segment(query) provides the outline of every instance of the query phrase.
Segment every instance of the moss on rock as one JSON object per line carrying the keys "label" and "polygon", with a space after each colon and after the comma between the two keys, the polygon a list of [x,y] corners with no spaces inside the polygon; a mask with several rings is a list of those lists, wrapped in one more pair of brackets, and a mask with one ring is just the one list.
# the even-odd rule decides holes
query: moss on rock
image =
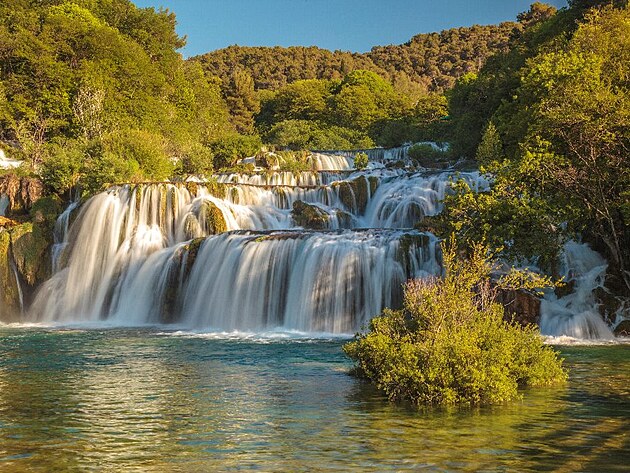
{"label": "moss on rock", "polygon": [[227,223],[222,212],[213,201],[205,200],[201,205],[199,213],[199,222],[202,228],[204,228],[206,233],[210,235],[222,233],[227,231]]}
{"label": "moss on rock", "polygon": [[9,313],[17,312],[19,308],[19,292],[12,266],[11,239],[9,232],[5,230],[0,229],[0,301],[1,307],[5,310],[0,315],[5,316]]}
{"label": "moss on rock", "polygon": [[365,176],[360,176],[352,180],[337,182],[332,184],[333,189],[337,190],[339,198],[345,207],[349,210],[356,213],[363,213],[365,210],[371,194],[370,189],[371,184],[370,184]]}
{"label": "moss on rock", "polygon": [[10,233],[11,237],[11,244],[13,259],[20,274],[28,285],[33,286],[38,282],[42,281],[50,276],[50,268],[49,249],[52,242],[52,234],[40,225],[28,222],[11,229]]}
{"label": "moss on rock", "polygon": [[328,229],[329,219],[326,212],[314,205],[306,203],[300,200],[293,202],[293,207],[291,212],[293,220],[297,225],[308,229],[319,230]]}

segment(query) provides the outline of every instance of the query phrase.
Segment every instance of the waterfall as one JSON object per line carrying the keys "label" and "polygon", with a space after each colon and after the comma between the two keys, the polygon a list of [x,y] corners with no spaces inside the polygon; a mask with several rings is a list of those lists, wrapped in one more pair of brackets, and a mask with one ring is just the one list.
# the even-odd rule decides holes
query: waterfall
{"label": "waterfall", "polygon": [[241,173],[228,173],[218,174],[214,176],[219,183],[244,184],[267,186],[271,185],[294,186],[309,186],[326,185],[341,179],[355,171],[349,170],[343,171],[305,171],[297,173],[286,171],[282,171],[260,172],[251,174]]}
{"label": "waterfall", "polygon": [[569,241],[564,245],[562,259],[562,275],[567,282],[574,283],[574,291],[558,299],[554,293],[547,294],[541,304],[541,312],[540,327],[543,334],[553,336],[564,336],[580,339],[613,339],[614,335],[602,318],[597,309],[593,292],[597,287],[603,287],[607,266],[606,261],[596,252],[591,249],[585,244]]}
{"label": "waterfall", "polygon": [[14,169],[22,165],[22,161],[13,159],[7,157],[3,149],[0,149],[0,169]]}
{"label": "waterfall", "polygon": [[[352,333],[385,307],[400,304],[402,283],[408,278],[440,273],[435,237],[409,230],[379,230],[379,219],[368,215],[367,210],[381,216],[386,212],[378,209],[400,192],[400,178],[408,185],[407,193],[433,194],[428,204],[432,209],[445,193],[452,174],[428,175],[384,172],[350,174],[327,185],[303,186],[223,184],[219,189],[201,184],[174,184],[120,185],[95,196],[77,210],[71,205],[58,220],[53,277],[41,286],[29,313],[33,320],[48,322],[105,322],[124,325],[178,322],[188,327],[224,330],[256,330],[274,328],[293,330]],[[317,209],[326,219],[325,231],[303,230],[293,219],[294,205],[298,201]],[[400,210],[388,220],[391,228],[408,228],[413,217]],[[376,229],[329,231],[342,228],[368,226],[374,220]],[[74,210],[79,213],[68,231],[69,215]]]}
{"label": "waterfall", "polygon": [[353,168],[355,153],[349,156],[334,154],[329,154],[314,152],[309,159],[315,170],[320,171],[329,171],[348,170]]}
{"label": "waterfall", "polygon": [[409,160],[409,156],[408,152],[410,148],[416,144],[421,144],[428,145],[438,151],[445,151],[449,148],[448,144],[439,144],[435,142],[418,142],[420,143],[409,144],[398,147],[390,148],[375,148],[358,150],[328,151],[322,151],[318,154],[329,155],[334,155],[343,157],[349,160],[351,166],[357,153],[365,153],[368,157],[371,166],[378,164],[382,165],[402,161],[404,162]]}
{"label": "waterfall", "polygon": [[0,194],[0,216],[5,216],[9,205],[9,200],[8,196],[4,194]]}
{"label": "waterfall", "polygon": [[[56,221],[52,277],[42,285],[26,315],[30,320],[51,323],[102,322],[115,325],[174,324],[192,329],[229,331],[294,330],[308,332],[353,333],[386,307],[396,307],[401,303],[403,283],[409,278],[419,278],[441,273],[437,238],[411,229],[420,219],[441,213],[443,200],[452,190],[452,180],[463,179],[476,191],[486,190],[490,183],[478,172],[417,172],[373,166],[363,171],[351,170],[354,153],[313,153],[311,171],[294,173],[283,171],[217,174],[208,182],[117,185],[91,198],[80,207],[73,202]],[[603,258],[585,246],[573,242],[565,248],[563,269],[566,279],[575,281],[575,292],[561,298],[549,293],[542,304],[541,329],[547,334],[608,339],[612,334],[596,311],[592,290],[602,284],[606,268]],[[390,150],[373,150],[370,155],[373,160],[397,160],[406,157],[407,147]],[[71,225],[69,215],[77,215]]]}
{"label": "waterfall", "polygon": [[52,272],[55,273],[59,270],[60,263],[65,249],[68,243],[68,233],[71,213],[78,207],[79,203],[77,200],[71,203],[58,218],[55,223],[53,234],[54,242],[52,249]]}

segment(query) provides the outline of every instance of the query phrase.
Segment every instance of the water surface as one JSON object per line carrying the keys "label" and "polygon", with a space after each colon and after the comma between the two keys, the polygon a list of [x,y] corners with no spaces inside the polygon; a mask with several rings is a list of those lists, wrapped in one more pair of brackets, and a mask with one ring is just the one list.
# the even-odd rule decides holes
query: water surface
{"label": "water surface", "polygon": [[626,471],[630,462],[630,345],[560,347],[572,374],[569,385],[561,388],[529,390],[521,402],[481,409],[415,411],[388,403],[368,385],[347,375],[350,364],[341,351],[342,340],[220,337],[145,330],[51,330],[39,328],[0,328],[0,471],[140,471],[145,472],[252,471]]}

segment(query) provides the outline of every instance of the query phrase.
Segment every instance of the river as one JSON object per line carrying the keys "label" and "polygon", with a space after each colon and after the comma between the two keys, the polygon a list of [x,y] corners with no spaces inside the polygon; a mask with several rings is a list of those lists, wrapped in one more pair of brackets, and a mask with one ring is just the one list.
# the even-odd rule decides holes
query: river
{"label": "river", "polygon": [[348,375],[350,363],[341,350],[345,338],[308,338],[294,334],[206,334],[149,328],[134,329],[11,327],[0,328],[0,471],[119,471],[134,472],[259,471],[520,471],[626,471],[630,461],[630,344],[559,347],[571,374],[566,387],[528,390],[522,400],[506,405],[481,408],[415,410],[390,404],[369,385]]}

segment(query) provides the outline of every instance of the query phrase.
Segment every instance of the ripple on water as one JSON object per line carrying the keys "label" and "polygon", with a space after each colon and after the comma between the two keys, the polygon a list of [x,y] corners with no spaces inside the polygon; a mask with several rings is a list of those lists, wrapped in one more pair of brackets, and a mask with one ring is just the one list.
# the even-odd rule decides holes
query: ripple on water
{"label": "ripple on water", "polygon": [[317,339],[299,334],[205,334],[152,329],[56,330],[33,328],[3,328],[0,332],[0,471],[219,471],[242,470],[273,471],[483,471],[623,471],[630,460],[627,425],[630,408],[630,345],[559,346],[571,371],[570,384],[566,387],[528,390],[521,402],[485,408],[412,410],[387,403],[372,387],[347,375],[350,365],[340,349],[345,340],[330,338]]}

